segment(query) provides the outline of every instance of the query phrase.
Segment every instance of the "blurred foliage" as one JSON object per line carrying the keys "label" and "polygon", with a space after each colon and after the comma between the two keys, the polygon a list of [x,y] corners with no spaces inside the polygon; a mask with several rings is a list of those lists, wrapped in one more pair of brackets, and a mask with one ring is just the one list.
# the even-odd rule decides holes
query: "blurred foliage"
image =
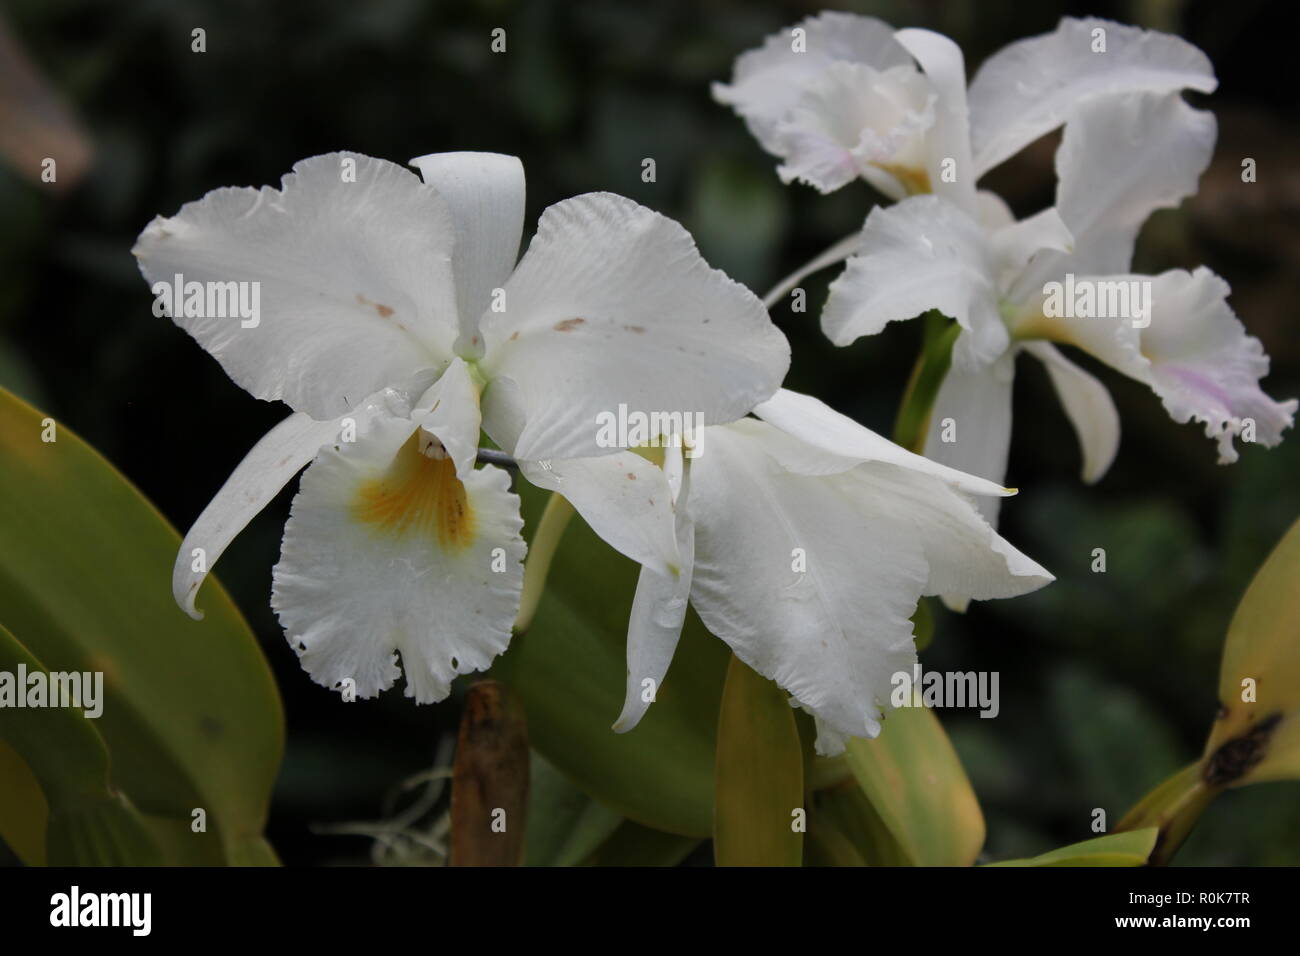
{"label": "blurred foliage", "polygon": [[[614,0],[257,2],[253,0],[15,0],[5,5],[11,32],[75,112],[91,140],[94,161],[80,186],[61,195],[0,167],[0,381],[67,422],[120,467],[177,526],[186,526],[282,410],[247,398],[183,333],[156,317],[128,249],[144,224],[219,185],[276,183],[298,158],[345,147],[398,161],[439,149],[491,149],[521,155],[529,175],[528,223],[548,204],[583,191],[614,189],[682,220],[708,259],[759,291],[859,225],[875,198],[860,184],[827,196],[782,184],[739,120],[710,100],[709,82],[728,78],[735,55],[824,4],[739,0],[626,4]],[[1175,426],[1149,391],[1104,369],[1126,430],[1117,463],[1097,487],[1080,486],[1075,439],[1040,370],[1021,364],[1009,480],[1023,491],[1003,507],[1005,534],[1059,576],[1056,584],[1028,598],[973,606],[965,617],[939,611],[926,669],[1000,670],[1003,708],[995,721],[967,712],[941,714],[983,806],[988,833],[983,859],[1023,857],[1090,837],[1091,809],[1102,806],[1113,821],[1161,775],[1196,758],[1213,712],[1223,626],[1255,569],[1300,510],[1300,446],[1293,435],[1277,450],[1246,448],[1238,465],[1217,468],[1212,444],[1193,426]],[[1300,341],[1292,332],[1300,279],[1296,99],[1275,66],[1292,58],[1286,2],[1041,1],[825,3],[951,34],[972,66],[1006,42],[1051,28],[1062,13],[1092,13],[1180,32],[1209,53],[1222,82],[1209,102],[1221,122],[1220,148],[1197,199],[1153,219],[1140,242],[1138,266],[1147,271],[1206,263],[1230,280],[1238,313],[1274,359],[1265,387],[1278,397],[1300,393]],[[367,838],[318,835],[312,825],[373,817],[392,786],[430,767],[438,739],[456,728],[459,699],[420,709],[396,693],[347,705],[303,675],[267,605],[290,488],[228,550],[218,570],[263,643],[286,701],[289,747],[272,808],[270,837],[287,863],[367,860]],[[810,392],[887,435],[921,340],[918,322],[839,350],[822,339],[815,319],[834,269],[807,280],[809,312],[773,311],[795,348],[789,386]],[[1293,786],[1278,783],[1225,794],[1210,808],[1177,863],[1300,863],[1300,805]],[[1051,137],[987,177],[1023,215],[1052,200]],[[624,822],[594,858],[609,860],[709,858],[695,843]],[[1259,156],[1260,182],[1239,183],[1240,157]],[[507,29],[507,54],[490,53],[489,32]],[[600,640],[621,647],[615,609]],[[191,29],[207,30],[207,53],[191,53]],[[641,182],[642,158],[656,158],[657,182]],[[1106,548],[1107,573],[1090,571],[1096,547]],[[622,675],[591,693],[621,696]]]}
{"label": "blurred foliage", "polygon": [[989,865],[1018,867],[1087,866],[1144,866],[1159,836],[1155,827],[1130,832],[1110,834],[1057,849],[1030,859],[1003,861]]}
{"label": "blurred foliage", "polygon": [[[99,674],[92,689],[77,691],[87,719],[74,708],[0,709],[0,737],[22,757],[40,783],[43,799],[0,821],[0,832],[29,831],[48,813],[48,860],[52,865],[165,862],[205,865],[275,861],[261,836],[284,745],[280,701],[266,661],[246,623],[222,588],[214,589],[206,617],[198,623],[178,618],[166,585],[181,538],[114,468],[69,430],[0,387],[0,672]],[[191,827],[200,812],[203,826]]]}
{"label": "blurred foliage", "polygon": [[733,654],[728,666],[718,718],[713,809],[713,846],[716,866],[753,866],[774,867],[802,865],[805,824],[803,765],[804,755],[795,715],[786,692],[775,683],[757,673]]}

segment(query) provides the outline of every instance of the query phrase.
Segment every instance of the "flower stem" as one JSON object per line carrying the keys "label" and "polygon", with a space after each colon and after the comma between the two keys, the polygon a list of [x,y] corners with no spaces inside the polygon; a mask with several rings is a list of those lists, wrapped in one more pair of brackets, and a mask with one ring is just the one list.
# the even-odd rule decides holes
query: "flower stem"
{"label": "flower stem", "polygon": [[861,234],[856,232],[840,240],[780,281],[763,298],[763,305],[769,309],[783,296],[798,285],[806,276],[844,260],[853,254],[860,240]]}
{"label": "flower stem", "polygon": [[922,455],[931,412],[939,389],[950,368],[952,349],[961,327],[936,310],[930,310],[923,318],[925,329],[922,348],[904,393],[893,431],[894,443]]}
{"label": "flower stem", "polygon": [[1152,826],[1160,828],[1157,841],[1148,861],[1152,865],[1166,865],[1185,840],[1217,792],[1206,784],[1201,763],[1197,762],[1186,767],[1166,780],[1135,805],[1115,827],[1117,832],[1134,830]]}
{"label": "flower stem", "polygon": [[520,606],[513,632],[518,636],[526,632],[531,624],[544,591],[551,564],[564,531],[574,513],[572,505],[559,492],[553,492],[546,506],[531,544],[525,565]]}

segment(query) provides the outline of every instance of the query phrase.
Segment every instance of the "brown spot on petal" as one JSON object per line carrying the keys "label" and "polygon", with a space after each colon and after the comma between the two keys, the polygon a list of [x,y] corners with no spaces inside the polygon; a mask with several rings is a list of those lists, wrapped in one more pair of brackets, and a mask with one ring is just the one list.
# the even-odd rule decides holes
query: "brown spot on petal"
{"label": "brown spot on petal", "polygon": [[352,510],[356,520],[372,526],[381,533],[399,538],[409,534],[423,534],[435,537],[439,546],[448,551],[462,551],[474,541],[476,517],[463,484],[456,475],[454,463],[449,457],[433,458],[420,453],[418,431],[401,448],[384,474],[363,484],[355,497]]}
{"label": "brown spot on petal", "polygon": [[628,474],[627,472],[627,478],[631,480],[636,480],[636,475],[633,473],[629,472]]}
{"label": "brown spot on petal", "polygon": [[373,306],[377,314],[382,318],[388,318],[394,314],[394,309],[386,305],[373,302],[359,292],[356,297],[359,304]]}
{"label": "brown spot on petal", "polygon": [[624,327],[629,331],[636,334],[643,334],[645,331],[644,327],[633,325],[628,325]]}
{"label": "brown spot on petal", "polygon": [[581,325],[585,324],[586,319],[578,317],[563,320],[555,324],[554,328],[556,331],[565,332],[571,331]]}

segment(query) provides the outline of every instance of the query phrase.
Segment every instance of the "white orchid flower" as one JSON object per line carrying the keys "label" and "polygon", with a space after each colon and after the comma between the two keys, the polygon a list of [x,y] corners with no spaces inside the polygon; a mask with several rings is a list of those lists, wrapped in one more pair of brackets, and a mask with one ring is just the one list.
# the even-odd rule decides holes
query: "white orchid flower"
{"label": "white orchid flower", "polygon": [[1065,122],[1080,103],[1119,92],[1170,92],[1185,88],[1208,92],[1216,87],[1210,64],[1202,52],[1179,38],[1095,18],[1062,20],[1055,32],[1019,41],[992,55],[979,69],[967,92],[964,58],[952,40],[917,28],[897,31],[876,18],[827,11],[768,37],[762,46],[737,58],[731,85],[714,84],[715,99],[734,108],[766,150],[782,159],[778,172],[784,182],[801,180],[826,194],[861,177],[892,200],[932,191],[972,208],[976,181],[990,169]]}
{"label": "white orchid flower", "polygon": [[[859,251],[833,285],[822,318],[824,332],[840,346],[933,308],[957,320],[962,329],[931,415],[925,453],[931,458],[1001,483],[1004,477],[1011,425],[1011,392],[1015,357],[1023,349],[1044,362],[1083,447],[1083,479],[1094,482],[1107,471],[1118,446],[1119,419],[1104,386],[1055,348],[1062,344],[1079,348],[1153,389],[1177,423],[1197,419],[1217,442],[1220,462],[1236,461],[1233,438],[1249,428],[1246,437],[1272,447],[1291,424],[1296,401],[1275,402],[1259,389],[1269,363],[1258,340],[1248,335],[1227,302],[1228,284],[1207,269],[1175,270],[1152,277],[1127,275],[1137,233],[1151,211],[1174,206],[1193,192],[1211,156],[1216,132],[1212,115],[1189,107],[1178,94],[1145,93],[1084,102],[1066,127],[1056,158],[1058,183],[1055,207],[1018,223],[995,195],[981,192],[975,215],[940,197],[916,197],[870,213]],[[1134,304],[1107,314],[1062,314],[1061,300],[1074,287]],[[984,512],[995,521],[996,502],[989,502]]]}
{"label": "white orchid flower", "polygon": [[817,718],[817,751],[830,755],[842,751],[847,737],[876,737],[896,672],[910,671],[916,660],[911,618],[921,595],[950,594],[973,600],[1008,597],[1030,592],[1053,580],[1052,575],[1005,541],[981,517],[966,495],[1008,495],[1010,490],[912,454],[807,396],[783,390],[754,410],[759,417],[707,429],[707,453],[691,459],[672,446],[666,450],[664,472],[674,498],[681,571],[676,577],[643,567],[637,586],[628,630],[626,702],[614,730],[630,731],[647,711],[674,655],[689,600],[709,630],[726,643],[742,661],[789,692],[793,702]]}
{"label": "white orchid flower", "polygon": [[861,177],[893,199],[930,190],[925,147],[927,133],[935,123],[935,93],[891,28],[877,18],[827,11],[768,37],[762,46],[738,57],[731,84],[713,84],[714,98],[733,107],[765,150],[783,160],[777,171],[783,182],[802,181],[827,194]]}
{"label": "white orchid flower", "polygon": [[[507,645],[519,602],[524,552],[518,503],[501,468],[475,468],[481,428],[507,453],[528,461],[605,455],[621,474],[636,474],[635,456],[597,441],[597,414],[621,405],[718,424],[738,418],[775,391],[789,363],[788,345],[749,291],[706,265],[683,227],[623,197],[595,192],[546,209],[527,252],[516,266],[524,214],[524,175],[516,157],[476,153],[435,154],[414,160],[425,180],[393,164],[349,152],[304,159],[277,189],[220,189],[145,228],[134,251],[150,282],[255,283],[260,291],[261,319],[253,324],[188,308],[173,316],[251,395],[284,401],[296,411],[257,444],[185,535],[172,582],[177,602],[196,618],[195,597],[206,574],[235,535],[306,465],[274,574],[272,603],[305,668],[316,681],[369,697],[389,687],[405,668],[406,694],[423,703],[444,698],[455,675],[485,668]],[[614,495],[616,546],[668,575],[680,564],[672,531],[671,501],[645,505]]]}

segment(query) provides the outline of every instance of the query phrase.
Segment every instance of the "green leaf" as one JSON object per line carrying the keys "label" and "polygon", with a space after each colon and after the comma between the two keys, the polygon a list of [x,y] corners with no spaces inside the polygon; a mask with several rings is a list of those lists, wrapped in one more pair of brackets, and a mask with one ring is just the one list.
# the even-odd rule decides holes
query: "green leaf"
{"label": "green leaf", "polygon": [[28,866],[46,866],[45,834],[48,820],[48,807],[36,775],[13,747],[7,743],[0,734],[0,800],[0,838],[14,853],[22,863]]}
{"label": "green leaf", "polygon": [[717,866],[798,866],[802,863],[804,827],[795,828],[796,814],[806,817],[803,794],[803,750],[787,693],[733,656],[728,669],[718,724],[714,818],[714,850]]}
{"label": "green leaf", "polygon": [[1296,521],[1260,568],[1234,614],[1225,643],[1219,685],[1220,711],[1208,741],[1203,761],[1205,779],[1211,787],[1236,787],[1258,782],[1300,779],[1300,586],[1300,520]]}
{"label": "green leaf", "polygon": [[892,437],[895,443],[918,454],[922,452],[932,409],[939,390],[951,365],[952,349],[961,330],[958,324],[934,309],[924,314],[924,336],[922,348],[905,390],[893,428]]}
{"label": "green leaf", "polygon": [[1203,766],[1199,763],[1194,763],[1173,774],[1144,797],[1124,816],[1116,827],[1116,832],[1135,831],[1153,827],[1160,833],[1159,845],[1149,860],[1154,865],[1164,865],[1181,846],[1217,792],[1207,787],[1203,777]]}
{"label": "green leaf", "polygon": [[[510,684],[523,699],[532,746],[587,793],[613,811],[650,828],[701,839],[711,834],[717,716],[728,653],[725,645],[707,632],[692,611],[688,616],[674,660],[647,714],[636,728],[623,735],[610,730],[622,709],[626,677],[626,630],[639,567],[604,544],[578,516],[573,518],[554,558],[547,587],[527,633],[518,636],[493,668],[493,675]],[[536,527],[548,494],[521,482],[517,490],[523,500],[526,527]]]}
{"label": "green leaf", "polygon": [[1219,689],[1220,708],[1201,759],[1172,775],[1140,800],[1118,824],[1123,831],[1155,826],[1162,835],[1151,862],[1165,864],[1181,846],[1215,796],[1223,790],[1259,782],[1300,779],[1300,588],[1300,523],[1298,519],[1262,565],[1242,599],[1229,626],[1222,659]]}
{"label": "green leaf", "polygon": [[51,809],[47,829],[47,859],[50,866],[159,866],[164,862],[156,842],[145,821],[120,792],[67,809]]}
{"label": "green leaf", "polygon": [[144,497],[72,431],[0,389],[0,621],[51,671],[104,673],[104,710],[94,725],[112,756],[112,782],[147,817],[189,825],[193,809],[206,811],[206,833],[189,833],[184,860],[266,859],[267,849],[256,847],[265,823],[270,793],[283,751],[283,718],[272,676],[251,632],[224,591],[214,582],[205,590],[206,619],[194,623],[174,605],[168,585],[180,538]]}
{"label": "green leaf", "polygon": [[980,807],[956,752],[936,716],[927,708],[916,706],[890,710],[877,739],[852,738],[847,745],[846,756],[854,777],[882,822],[897,843],[905,863],[920,866],[970,866],[984,843],[985,826]]}
{"label": "green leaf", "polygon": [[1032,858],[997,862],[988,866],[1017,867],[1135,867],[1145,865],[1156,844],[1159,831],[1155,826],[1143,829],[1106,835],[1066,846]]}
{"label": "green leaf", "polygon": [[[813,805],[809,817],[804,866],[862,867],[868,864],[861,848],[872,843],[872,833],[883,834],[886,841],[892,845],[893,841],[875,816],[855,784],[811,795]],[[883,854],[875,853],[878,859]]]}
{"label": "green leaf", "polygon": [[592,799],[543,757],[534,751],[531,764],[525,863],[529,866],[575,866],[591,856],[624,822],[621,816]]}
{"label": "green leaf", "polygon": [[0,733],[36,776],[47,802],[45,861],[50,865],[158,865],[161,861],[158,849],[139,814],[109,783],[109,753],[93,722],[79,708],[55,706],[18,706],[17,697],[25,698],[31,676],[37,676],[49,687],[50,673],[6,628],[0,625],[0,672],[17,696],[0,707]]}
{"label": "green leaf", "polygon": [[[901,845],[856,782],[851,780],[846,784],[817,792],[812,797],[813,806],[809,821],[809,842],[817,848],[812,854],[811,865],[832,865],[827,858],[828,853],[849,861],[847,865],[900,866],[915,865],[914,858]],[[843,838],[854,849],[853,857],[846,857],[842,846],[832,846],[837,836]]]}
{"label": "green leaf", "polygon": [[632,821],[625,821],[615,831],[585,863],[591,866],[635,866],[672,867],[681,863],[700,843],[698,839],[667,833],[642,826]]}

